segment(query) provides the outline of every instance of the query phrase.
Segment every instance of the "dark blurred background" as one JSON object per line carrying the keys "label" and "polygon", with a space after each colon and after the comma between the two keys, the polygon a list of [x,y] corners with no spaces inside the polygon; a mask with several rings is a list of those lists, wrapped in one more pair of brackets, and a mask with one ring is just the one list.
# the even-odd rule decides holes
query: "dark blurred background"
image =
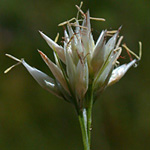
{"label": "dark blurred background", "polygon": [[[31,65],[51,75],[51,73],[37,52],[37,48],[42,50],[53,60],[52,52],[38,32],[39,29],[54,39],[58,31],[63,36],[63,28],[56,26],[60,23],[75,16],[77,11],[75,7],[75,3],[79,5],[80,1],[76,0],[44,0],[40,1],[26,0],[0,0],[0,150],[82,150],[82,140],[77,116],[72,105],[61,100],[44,90],[37,84],[24,67],[20,65],[7,74],[3,74],[4,70],[16,62],[4,56],[7,52],[19,58],[24,58]],[[149,57],[150,53],[149,49],[150,19],[150,0],[145,0],[88,0],[84,2],[83,9],[85,11],[89,8],[92,17],[103,17],[108,21],[102,22],[92,21],[93,35],[96,40],[102,29],[117,29],[120,25],[124,25],[120,33],[124,36],[124,41],[134,52],[138,54],[138,41],[142,41],[143,45],[143,57],[139,64],[138,68],[131,68],[126,75],[120,82],[109,88],[103,93],[94,105],[93,122],[92,150],[150,150],[150,62]],[[127,56],[125,60],[129,61]]]}

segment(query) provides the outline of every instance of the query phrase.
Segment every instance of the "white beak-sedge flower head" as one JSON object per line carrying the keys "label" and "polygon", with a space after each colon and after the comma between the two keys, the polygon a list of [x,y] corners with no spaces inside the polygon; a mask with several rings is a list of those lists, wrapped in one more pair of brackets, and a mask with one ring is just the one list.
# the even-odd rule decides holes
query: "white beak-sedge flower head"
{"label": "white beak-sedge flower head", "polygon": [[[58,36],[54,41],[47,36],[43,32],[39,31],[41,35],[53,51],[54,53],[55,63],[50,60],[42,51],[38,50],[38,51],[42,58],[49,68],[53,74],[55,78],[53,79],[44,73],[35,68],[34,68],[29,65],[22,59],[20,60],[8,54],[5,55],[17,61],[18,63],[7,69],[5,72],[6,73],[14,67],[19,64],[23,64],[24,66],[37,82],[44,88],[57,96],[70,102],[74,103],[78,106],[82,104],[90,86],[92,86],[93,93],[101,93],[106,87],[110,86],[120,80],[125,74],[131,66],[135,66],[137,62],[141,59],[142,51],[142,45],[139,41],[140,48],[140,52],[139,57],[133,52],[124,44],[120,46],[123,36],[119,36],[120,31],[121,27],[117,30],[110,31],[104,30],[101,33],[96,43],[93,39],[90,20],[103,21],[106,20],[102,18],[98,18],[90,17],[89,10],[85,13],[80,9],[82,7],[76,6],[78,10],[77,17],[64,22],[59,24],[59,26],[68,26],[64,29],[63,46],[57,45]],[[125,64],[118,66],[118,59],[122,51],[122,47],[126,49],[126,50],[130,56],[132,55],[135,59],[131,60],[128,64]],[[79,20],[79,13],[81,13],[82,18]]]}

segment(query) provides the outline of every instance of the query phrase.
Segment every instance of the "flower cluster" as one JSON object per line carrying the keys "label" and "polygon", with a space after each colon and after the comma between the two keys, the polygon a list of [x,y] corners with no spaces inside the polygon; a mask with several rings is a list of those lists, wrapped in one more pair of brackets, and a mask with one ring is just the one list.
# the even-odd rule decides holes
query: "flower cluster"
{"label": "flower cluster", "polygon": [[[68,29],[64,28],[63,47],[57,44],[57,37],[55,41],[51,39],[46,35],[43,32],[39,31],[42,36],[53,51],[55,60],[55,63],[50,60],[42,51],[38,50],[39,53],[53,74],[55,79],[52,78],[47,75],[39,70],[30,66],[22,59],[20,60],[10,55],[6,54],[8,56],[18,61],[17,65],[22,63],[24,66],[38,83],[45,89],[59,97],[69,102],[74,103],[77,107],[81,107],[83,105],[85,97],[90,89],[93,93],[93,95],[98,95],[107,87],[115,83],[121,79],[125,74],[130,67],[136,64],[136,62],[140,60],[141,56],[141,42],[140,45],[140,56],[138,56],[132,52],[124,45],[123,46],[127,51],[135,56],[135,58],[127,64],[119,65],[118,59],[122,51],[122,47],[120,46],[123,36],[119,37],[119,33],[121,29],[121,27],[116,31],[111,31],[103,30],[100,35],[97,41],[95,42],[92,34],[90,21],[91,19],[98,20],[102,20],[104,19],[94,18],[90,17],[89,11],[85,13],[78,7],[77,7],[82,16],[82,19],[74,18],[59,25],[65,26],[66,24]],[[7,72],[16,65],[14,65],[5,72]]]}

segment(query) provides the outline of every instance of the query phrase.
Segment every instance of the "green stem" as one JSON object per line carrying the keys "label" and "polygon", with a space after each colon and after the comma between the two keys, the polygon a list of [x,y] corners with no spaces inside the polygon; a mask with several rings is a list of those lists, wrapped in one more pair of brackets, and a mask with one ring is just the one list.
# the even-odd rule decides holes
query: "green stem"
{"label": "green stem", "polygon": [[91,130],[92,118],[92,114],[93,98],[93,89],[91,84],[89,87],[88,93],[85,100],[85,105],[83,105],[82,109],[80,109],[78,117],[79,117],[80,127],[81,125],[82,136],[83,140],[84,150],[90,150],[91,140]]}
{"label": "green stem", "polygon": [[91,134],[92,126],[91,128],[92,122],[92,113],[93,99],[93,91],[92,86],[93,85],[89,86],[89,93],[87,97],[87,129],[88,135],[89,145],[91,142]]}
{"label": "green stem", "polygon": [[84,150],[90,150],[90,145],[88,137],[87,126],[87,116],[86,109],[82,109],[79,114],[79,116],[78,114],[81,129],[83,142]]}
{"label": "green stem", "polygon": [[91,134],[92,126],[91,128],[92,120],[92,106],[93,102],[91,101],[89,108],[87,110],[87,129],[88,135],[89,145],[91,142]]}

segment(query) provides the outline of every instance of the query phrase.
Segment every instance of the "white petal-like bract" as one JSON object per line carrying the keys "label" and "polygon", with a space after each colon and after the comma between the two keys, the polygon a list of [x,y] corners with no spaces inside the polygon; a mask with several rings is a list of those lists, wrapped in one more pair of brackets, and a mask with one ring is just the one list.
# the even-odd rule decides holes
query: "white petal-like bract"
{"label": "white petal-like bract", "polygon": [[39,84],[40,86],[52,93],[59,97],[63,98],[62,95],[59,90],[57,86],[55,81],[53,80],[55,79],[53,79],[44,73],[37,69],[33,67],[32,67],[23,60],[22,63],[28,71],[32,76]]}
{"label": "white petal-like bract", "polygon": [[131,61],[130,63],[126,64],[124,64],[120,66],[113,70],[112,74],[109,81],[108,86],[110,86],[115,83],[119,81],[125,74],[131,66],[133,66],[136,62],[136,60]]}

